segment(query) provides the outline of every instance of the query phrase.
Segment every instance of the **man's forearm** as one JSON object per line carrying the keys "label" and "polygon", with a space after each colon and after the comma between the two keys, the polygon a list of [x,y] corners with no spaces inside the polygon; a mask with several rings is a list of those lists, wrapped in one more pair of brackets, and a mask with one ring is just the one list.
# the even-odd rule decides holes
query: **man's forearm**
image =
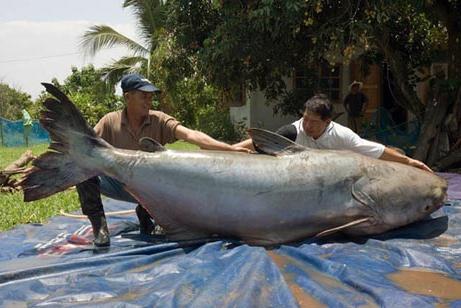
{"label": "man's forearm", "polygon": [[383,153],[379,158],[379,159],[397,162],[412,166],[426,171],[433,172],[429,167],[422,162],[411,158],[405,155],[400,153],[397,151],[387,147],[386,146]]}
{"label": "man's forearm", "polygon": [[379,158],[380,159],[390,161],[398,162],[406,164],[410,163],[409,162],[409,157],[406,156],[393,149],[386,147],[385,148],[382,154]]}
{"label": "man's forearm", "polygon": [[250,152],[248,149],[228,144],[224,142],[219,141],[213,138],[206,134],[196,130],[192,130],[185,127],[181,125],[178,125],[175,131],[175,137],[178,139],[183,140],[198,146],[202,149],[209,150],[232,151],[246,152]]}
{"label": "man's forearm", "polygon": [[194,130],[187,129],[183,129],[177,134],[177,138],[198,146],[202,149],[209,150],[232,150],[232,146],[226,143],[221,142],[213,138],[202,132]]}
{"label": "man's forearm", "polygon": [[232,146],[226,143],[217,140],[201,132],[197,131],[195,131],[191,139],[185,140],[187,141],[194,144],[198,146],[202,149],[211,150],[223,150],[228,151],[233,150]]}

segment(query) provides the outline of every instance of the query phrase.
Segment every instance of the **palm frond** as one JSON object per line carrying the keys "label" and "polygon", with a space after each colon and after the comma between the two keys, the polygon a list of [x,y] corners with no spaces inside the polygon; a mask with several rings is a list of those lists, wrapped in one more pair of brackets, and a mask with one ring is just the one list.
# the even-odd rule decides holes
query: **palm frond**
{"label": "palm frond", "polygon": [[159,0],[153,0],[149,1],[141,0],[125,0],[123,7],[125,8],[130,7],[137,18],[139,28],[142,35],[141,36],[145,39],[145,43],[149,45],[152,51],[157,44],[157,37],[159,32],[164,28],[166,16],[166,10],[165,1]]}
{"label": "palm frond", "polygon": [[135,72],[143,74],[143,69],[144,70],[147,64],[147,59],[143,57],[137,56],[127,56],[121,58],[102,68],[100,70],[103,79],[109,87],[114,86],[121,80],[122,76],[128,73]]}
{"label": "palm frond", "polygon": [[89,55],[93,56],[102,49],[112,47],[116,45],[120,46],[124,46],[131,50],[135,55],[140,55],[145,56],[149,54],[149,49],[146,48],[108,26],[104,25],[94,25],[87,30],[83,35],[80,44],[81,48]]}

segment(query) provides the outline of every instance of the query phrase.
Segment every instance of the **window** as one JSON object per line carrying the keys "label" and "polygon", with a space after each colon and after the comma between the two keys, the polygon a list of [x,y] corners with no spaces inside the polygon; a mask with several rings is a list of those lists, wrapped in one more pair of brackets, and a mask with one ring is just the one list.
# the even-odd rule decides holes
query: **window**
{"label": "window", "polygon": [[322,93],[326,94],[333,102],[340,102],[340,65],[331,66],[327,63],[322,63],[314,68],[300,68],[295,70],[293,87],[296,89],[312,89],[313,92]]}

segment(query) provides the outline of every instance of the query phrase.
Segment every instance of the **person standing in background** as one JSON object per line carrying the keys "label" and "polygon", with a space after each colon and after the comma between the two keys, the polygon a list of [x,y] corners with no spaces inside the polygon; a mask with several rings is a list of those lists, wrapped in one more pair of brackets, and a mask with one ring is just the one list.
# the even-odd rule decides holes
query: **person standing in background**
{"label": "person standing in background", "polygon": [[23,131],[24,141],[27,148],[29,145],[29,137],[32,129],[33,123],[30,114],[24,109],[22,109],[23,121]]}
{"label": "person standing in background", "polygon": [[344,102],[344,106],[348,115],[348,125],[354,132],[359,134],[362,126],[362,120],[368,104],[368,97],[361,91],[362,89],[363,83],[358,81],[353,81],[350,87],[350,93],[345,97]]}

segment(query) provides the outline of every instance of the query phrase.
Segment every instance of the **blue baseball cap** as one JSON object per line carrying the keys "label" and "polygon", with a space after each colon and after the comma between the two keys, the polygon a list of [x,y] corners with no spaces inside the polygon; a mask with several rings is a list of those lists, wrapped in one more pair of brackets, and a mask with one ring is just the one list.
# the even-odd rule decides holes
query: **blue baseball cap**
{"label": "blue baseball cap", "polygon": [[121,81],[121,86],[123,93],[133,90],[137,90],[145,92],[160,92],[160,90],[156,87],[147,79],[140,75],[136,73],[135,73],[124,75]]}

